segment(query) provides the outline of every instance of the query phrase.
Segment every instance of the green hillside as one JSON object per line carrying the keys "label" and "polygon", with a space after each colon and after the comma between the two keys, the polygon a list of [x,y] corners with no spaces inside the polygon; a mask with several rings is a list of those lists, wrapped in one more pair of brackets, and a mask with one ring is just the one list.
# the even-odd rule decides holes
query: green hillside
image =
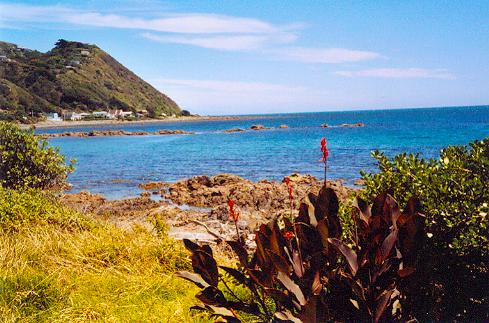
{"label": "green hillside", "polygon": [[82,43],[59,40],[53,49],[46,53],[30,50],[5,42],[0,42],[0,119],[31,121],[41,118],[43,113],[68,111],[89,112],[98,110],[119,109],[136,112],[146,110],[150,117],[158,117],[162,115],[181,115],[181,110],[176,103],[167,96],[160,92],[133,73],[108,54],[96,46]]}

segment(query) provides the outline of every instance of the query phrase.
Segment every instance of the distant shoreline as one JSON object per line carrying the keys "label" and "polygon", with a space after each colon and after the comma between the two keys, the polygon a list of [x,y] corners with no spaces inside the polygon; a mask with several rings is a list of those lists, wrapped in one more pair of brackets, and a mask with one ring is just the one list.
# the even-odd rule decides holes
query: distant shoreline
{"label": "distant shoreline", "polygon": [[121,125],[143,124],[160,123],[182,122],[203,121],[217,121],[240,120],[252,120],[265,118],[267,116],[194,116],[192,117],[181,117],[158,119],[149,119],[133,121],[121,120],[90,120],[68,121],[44,121],[29,125],[22,125],[26,128],[32,127],[36,129],[61,128],[65,128],[89,126]]}

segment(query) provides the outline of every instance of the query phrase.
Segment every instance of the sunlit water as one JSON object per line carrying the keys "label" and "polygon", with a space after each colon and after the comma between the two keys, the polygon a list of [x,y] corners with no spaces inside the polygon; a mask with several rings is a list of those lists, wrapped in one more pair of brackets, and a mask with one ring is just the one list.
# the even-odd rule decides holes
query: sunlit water
{"label": "sunlit water", "polygon": [[[116,129],[152,131],[163,129],[181,129],[195,132],[195,135],[163,135],[72,138],[54,138],[49,141],[52,145],[60,147],[62,153],[77,160],[76,171],[68,177],[74,191],[86,190],[103,194],[110,198],[117,198],[137,195],[141,191],[136,187],[140,183],[150,181],[172,181],[196,175],[226,173],[233,173],[252,180],[267,179],[279,179],[294,172],[305,173],[322,176],[319,142],[322,137],[327,137],[330,154],[328,174],[332,178],[341,178],[351,185],[359,176],[360,170],[376,171],[375,161],[370,154],[372,150],[378,149],[391,156],[401,152],[419,152],[425,157],[437,157],[441,148],[454,144],[462,144],[489,136],[489,106],[450,108],[341,112],[289,114],[266,116],[253,120],[203,121],[80,127],[57,129],[43,129],[38,132],[88,131],[95,129]],[[242,133],[222,133],[227,128],[248,128],[254,124],[261,124],[275,129],[262,131],[249,131]],[[320,128],[321,123],[336,124],[364,122],[366,127],[354,128]],[[277,129],[280,124],[287,124],[289,129]]]}

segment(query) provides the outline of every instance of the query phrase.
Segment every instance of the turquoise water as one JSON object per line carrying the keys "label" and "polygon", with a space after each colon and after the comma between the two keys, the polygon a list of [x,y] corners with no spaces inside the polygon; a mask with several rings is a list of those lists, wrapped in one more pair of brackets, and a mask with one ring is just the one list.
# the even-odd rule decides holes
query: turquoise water
{"label": "turquoise water", "polygon": [[[465,144],[473,140],[489,137],[489,106],[477,107],[439,108],[288,114],[261,117],[255,120],[198,121],[149,124],[136,124],[117,126],[78,127],[58,129],[46,129],[38,132],[86,131],[96,129],[116,129],[154,131],[162,129],[180,129],[197,132],[193,135],[176,135],[121,137],[54,138],[49,141],[52,145],[60,147],[62,153],[77,160],[76,171],[68,178],[75,191],[86,190],[103,194],[110,198],[117,198],[137,195],[141,191],[136,187],[140,183],[150,181],[172,181],[196,175],[212,175],[223,172],[236,174],[252,180],[267,179],[279,179],[294,172],[305,173],[322,176],[319,142],[322,137],[327,137],[330,154],[328,175],[333,178],[342,178],[350,185],[358,178],[360,170],[375,171],[375,160],[369,155],[372,150],[378,149],[391,156],[401,152],[418,152],[427,157],[437,157],[440,149],[453,144]],[[222,130],[239,127],[248,128],[253,124],[262,124],[276,129],[262,131],[250,131],[243,133],[223,133]],[[321,123],[336,124],[364,122],[366,127],[356,128],[320,128]],[[277,129],[280,124],[287,124],[289,129]]]}

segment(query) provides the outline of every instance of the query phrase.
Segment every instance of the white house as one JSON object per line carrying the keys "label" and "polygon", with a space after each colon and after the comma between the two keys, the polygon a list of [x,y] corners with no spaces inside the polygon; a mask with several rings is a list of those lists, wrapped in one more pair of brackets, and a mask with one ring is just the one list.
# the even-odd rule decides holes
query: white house
{"label": "white house", "polygon": [[120,116],[121,118],[125,118],[133,115],[133,112],[131,111],[121,111]]}
{"label": "white house", "polygon": [[117,109],[115,110],[110,110],[109,113],[109,118],[113,118],[122,119],[133,115],[133,112],[129,111],[124,111],[121,109]]}
{"label": "white house", "polygon": [[47,113],[46,116],[47,120],[50,121],[54,121],[59,122],[57,121],[62,121],[62,120],[58,114],[59,113]]}
{"label": "white house", "polygon": [[96,112],[92,112],[92,116],[96,118],[109,118],[109,113],[105,111],[94,111]]}
{"label": "white house", "polygon": [[63,119],[72,121],[81,120],[82,118],[83,117],[79,114],[75,112],[65,112],[63,115]]}

